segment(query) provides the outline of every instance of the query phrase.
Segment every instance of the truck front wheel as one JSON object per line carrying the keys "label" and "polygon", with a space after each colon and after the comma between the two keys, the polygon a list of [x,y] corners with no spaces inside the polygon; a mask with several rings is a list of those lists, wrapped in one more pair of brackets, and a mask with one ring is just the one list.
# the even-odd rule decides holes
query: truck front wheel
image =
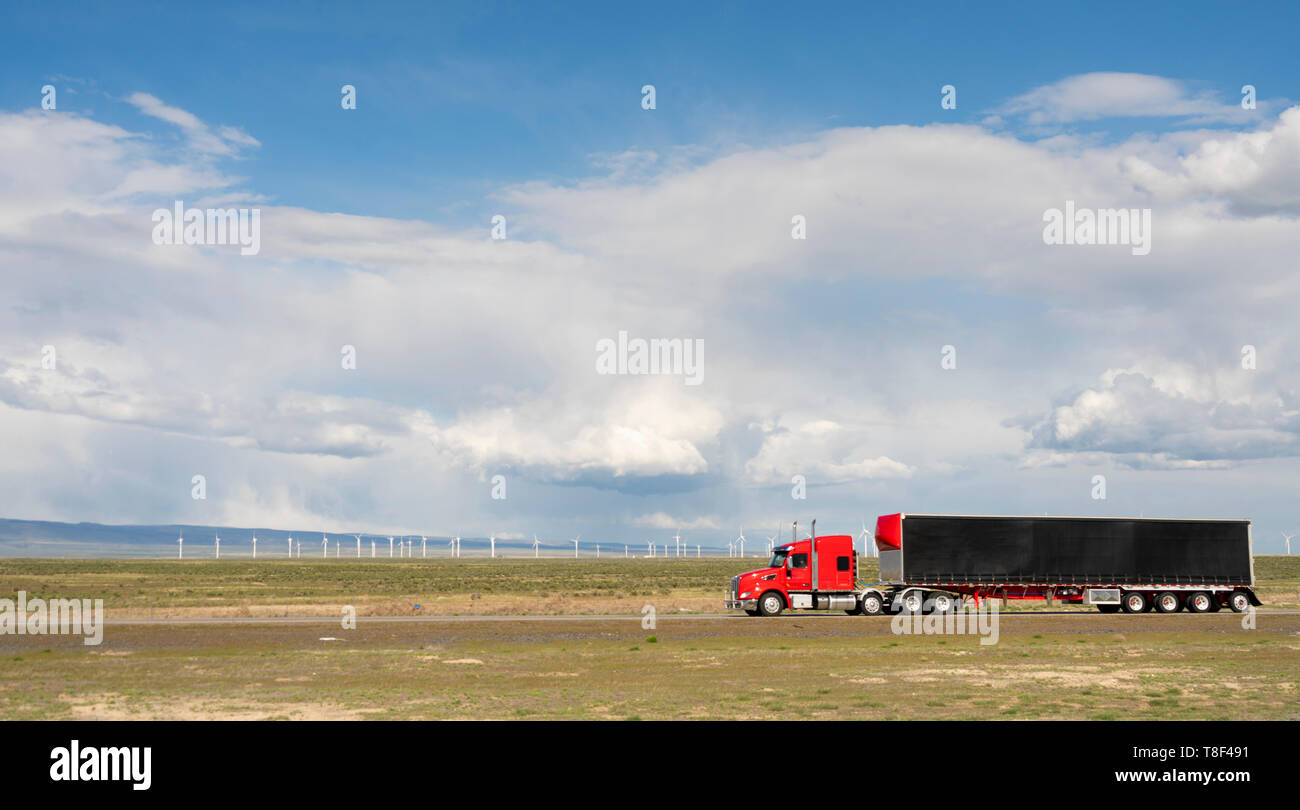
{"label": "truck front wheel", "polygon": [[1124,594],[1122,604],[1123,608],[1126,613],[1135,614],[1141,613],[1145,611],[1147,607],[1147,598],[1142,592],[1129,592]]}
{"label": "truck front wheel", "polygon": [[775,591],[770,591],[763,594],[759,600],[759,612],[764,616],[777,616],[782,612],[785,606],[784,600],[780,593]]}
{"label": "truck front wheel", "polygon": [[883,611],[883,602],[879,594],[869,593],[863,595],[860,605],[860,614],[871,616],[880,615]]}

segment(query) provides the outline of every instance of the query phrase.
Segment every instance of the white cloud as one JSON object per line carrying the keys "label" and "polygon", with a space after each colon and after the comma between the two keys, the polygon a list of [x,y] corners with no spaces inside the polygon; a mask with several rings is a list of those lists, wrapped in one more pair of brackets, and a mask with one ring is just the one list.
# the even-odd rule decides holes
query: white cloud
{"label": "white cloud", "polygon": [[1257,119],[1257,113],[1242,109],[1239,103],[1224,104],[1211,92],[1191,90],[1185,82],[1154,75],[1117,72],[1095,72],[1072,76],[1033,89],[1007,102],[997,111],[1003,115],[1024,115],[1029,123],[1035,125],[1056,124],[1113,117],[1172,117],[1193,119],[1196,123],[1217,122],[1245,122]]}
{"label": "white cloud", "polygon": [[[787,146],[744,150],[696,164],[631,153],[604,159],[611,176],[574,183],[528,183],[503,190],[514,232],[538,236],[501,242],[431,223],[264,204],[262,255],[152,245],[150,213],[160,200],[258,198],[256,185],[225,174],[215,159],[254,144],[159,100],[136,102],[208,145],[175,144],[72,115],[0,114],[0,301],[0,440],[37,460],[40,475],[0,465],[0,513],[134,521],[235,518],[389,527],[389,531],[457,531],[535,531],[538,514],[553,524],[661,514],[708,532],[758,516],[788,516],[790,476],[842,486],[816,505],[857,522],[878,500],[950,508],[960,497],[992,503],[1054,494],[1016,465],[1132,464],[1148,469],[1213,469],[1292,450],[1297,373],[1285,359],[1300,336],[1293,313],[1300,238],[1294,219],[1299,109],[1249,133],[1185,131],[1108,145],[1067,137],[1032,144],[969,125],[836,129]],[[1043,246],[1041,212],[1070,198],[1083,206],[1150,205],[1156,232],[1151,256]],[[642,336],[703,338],[707,344],[705,382],[594,375],[595,341],[624,329]],[[188,477],[198,468],[212,469],[212,505],[188,502]],[[1260,346],[1260,378],[1236,374],[1236,351],[1246,341]],[[482,479],[504,469],[512,474],[509,501],[493,505]],[[939,347],[957,344],[959,368],[941,370]],[[58,371],[38,367],[43,344],[59,348]],[[809,239],[790,239],[790,216],[808,216]],[[339,368],[341,345],[357,347],[357,371]],[[1008,428],[1008,414],[1033,414]]]}
{"label": "white cloud", "polygon": [[203,154],[227,157],[236,155],[241,147],[260,147],[259,141],[236,127],[221,126],[215,134],[210,127],[193,114],[180,108],[168,105],[153,95],[141,92],[134,92],[126,100],[144,114],[177,126],[184,132],[191,147]]}
{"label": "white cloud", "polygon": [[653,513],[641,515],[631,519],[629,522],[631,526],[671,530],[699,530],[703,529],[714,530],[721,528],[715,517],[703,516],[692,518],[685,518],[675,517],[661,511]]}

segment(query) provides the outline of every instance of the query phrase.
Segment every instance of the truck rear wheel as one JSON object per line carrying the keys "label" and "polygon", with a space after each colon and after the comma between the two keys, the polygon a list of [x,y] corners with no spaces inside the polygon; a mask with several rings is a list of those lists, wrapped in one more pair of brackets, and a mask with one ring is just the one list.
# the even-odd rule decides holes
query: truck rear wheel
{"label": "truck rear wheel", "polygon": [[1194,592],[1189,594],[1186,600],[1186,606],[1189,611],[1193,613],[1205,613],[1211,611],[1213,602],[1209,594],[1205,592]]}
{"label": "truck rear wheel", "polygon": [[902,597],[900,612],[911,615],[921,613],[924,606],[924,601],[920,593],[913,591]]}
{"label": "truck rear wheel", "polygon": [[1229,599],[1229,605],[1232,610],[1237,613],[1244,613],[1251,607],[1251,601],[1249,595],[1244,591],[1239,590],[1232,593]]}
{"label": "truck rear wheel", "polygon": [[883,602],[880,596],[874,593],[863,594],[860,604],[859,612],[863,615],[873,616],[883,613]]}
{"label": "truck rear wheel", "polygon": [[954,599],[948,594],[942,593],[938,593],[932,596],[930,610],[931,613],[943,615],[953,612],[954,608]]}
{"label": "truck rear wheel", "polygon": [[1148,601],[1146,597],[1143,593],[1134,591],[1123,594],[1122,607],[1126,613],[1135,614],[1144,612],[1148,606]]}
{"label": "truck rear wheel", "polygon": [[1158,612],[1163,613],[1174,613],[1179,611],[1182,607],[1181,599],[1177,593],[1168,591],[1156,593],[1155,602],[1155,607]]}
{"label": "truck rear wheel", "polygon": [[778,591],[768,591],[761,596],[759,600],[759,611],[762,616],[777,616],[782,612],[785,606],[784,600]]}

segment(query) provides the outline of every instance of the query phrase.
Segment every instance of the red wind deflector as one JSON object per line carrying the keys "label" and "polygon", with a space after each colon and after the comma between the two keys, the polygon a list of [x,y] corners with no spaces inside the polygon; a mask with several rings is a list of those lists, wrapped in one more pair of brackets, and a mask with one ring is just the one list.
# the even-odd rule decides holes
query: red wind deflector
{"label": "red wind deflector", "polygon": [[875,538],[878,551],[901,549],[902,535],[901,520],[902,522],[902,513],[898,513],[878,517],[875,533]]}

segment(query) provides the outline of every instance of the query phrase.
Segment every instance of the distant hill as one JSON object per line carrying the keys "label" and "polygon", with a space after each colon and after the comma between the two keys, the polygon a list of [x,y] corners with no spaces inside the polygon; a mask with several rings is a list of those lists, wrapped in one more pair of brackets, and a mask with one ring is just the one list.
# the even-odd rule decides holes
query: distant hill
{"label": "distant hill", "polygon": [[[177,537],[183,535],[186,558],[214,556],[214,536],[222,536],[222,558],[251,556],[254,530],[258,539],[258,556],[288,557],[288,539],[292,536],[302,543],[302,555],[320,555],[322,534],[318,531],[172,524],[164,525],[115,525],[22,520],[0,518],[0,557],[176,557]],[[329,540],[329,555],[335,556],[338,543],[342,542],[342,554],[355,553],[355,535],[326,533]],[[388,556],[387,536],[363,535],[363,555],[369,556],[371,539],[375,539],[380,556]],[[447,554],[447,537],[428,536],[428,552],[431,557],[436,547],[440,556]],[[486,548],[487,538],[462,538],[462,548]],[[512,547],[516,553],[525,546],[520,542],[508,543],[497,540],[498,549]]]}

